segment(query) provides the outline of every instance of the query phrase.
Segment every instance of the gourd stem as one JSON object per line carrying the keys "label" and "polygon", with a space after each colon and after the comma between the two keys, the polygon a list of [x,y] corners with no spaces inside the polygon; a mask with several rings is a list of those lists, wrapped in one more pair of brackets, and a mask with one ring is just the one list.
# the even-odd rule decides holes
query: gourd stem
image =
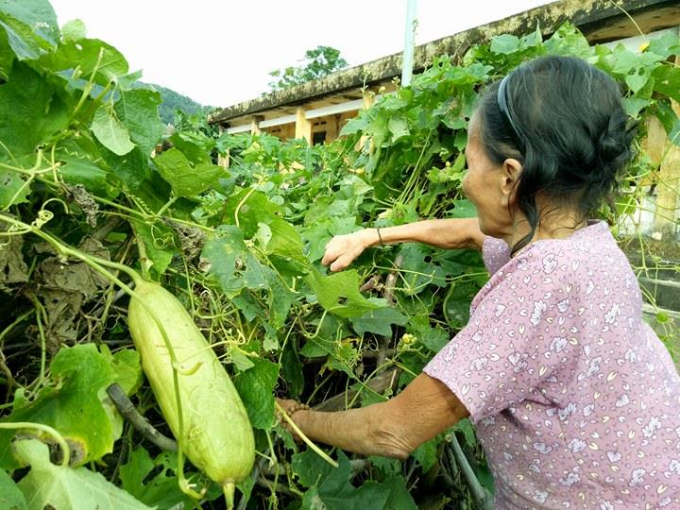
{"label": "gourd stem", "polygon": [[232,480],[223,484],[223,494],[224,492],[227,508],[229,510],[233,510],[234,506],[234,502],[235,484]]}

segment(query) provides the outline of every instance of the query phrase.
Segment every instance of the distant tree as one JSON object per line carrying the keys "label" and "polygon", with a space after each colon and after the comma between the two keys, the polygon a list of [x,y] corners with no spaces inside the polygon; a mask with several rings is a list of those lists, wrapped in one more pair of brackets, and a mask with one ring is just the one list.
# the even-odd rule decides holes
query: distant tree
{"label": "distant tree", "polygon": [[323,77],[348,66],[347,61],[340,55],[340,51],[332,47],[319,45],[314,49],[306,51],[304,60],[300,66],[276,70],[268,74],[278,80],[269,83],[271,90],[276,91],[281,90]]}

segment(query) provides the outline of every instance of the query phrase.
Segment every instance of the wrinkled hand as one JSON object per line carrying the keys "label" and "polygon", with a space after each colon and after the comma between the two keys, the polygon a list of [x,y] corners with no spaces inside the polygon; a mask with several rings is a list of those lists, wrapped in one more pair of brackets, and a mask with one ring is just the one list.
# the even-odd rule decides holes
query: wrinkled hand
{"label": "wrinkled hand", "polygon": [[375,229],[365,229],[350,234],[334,236],[327,244],[322,262],[323,265],[330,265],[330,271],[340,271],[346,268],[369,246],[378,239]]}
{"label": "wrinkled hand", "polygon": [[[276,398],[277,403],[292,419],[291,412],[295,412],[300,409],[301,404],[295,400],[289,399],[282,399]],[[276,415],[277,420],[281,426],[289,432],[293,437],[296,442],[302,442],[301,438],[297,435],[288,422],[283,416],[280,411],[277,410]]]}

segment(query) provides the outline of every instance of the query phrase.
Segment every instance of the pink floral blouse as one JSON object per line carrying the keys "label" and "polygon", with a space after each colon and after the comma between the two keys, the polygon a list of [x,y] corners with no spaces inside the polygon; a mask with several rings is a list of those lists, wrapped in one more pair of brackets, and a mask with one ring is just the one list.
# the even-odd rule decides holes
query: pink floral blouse
{"label": "pink floral blouse", "polygon": [[447,385],[468,409],[496,482],[495,509],[680,509],[680,377],[665,347],[642,318],[640,290],[635,275],[604,222],[596,222],[562,240],[543,240],[532,243],[511,260],[506,242],[487,237],[482,254],[492,277],[473,300],[469,324],[447,344],[423,370]]}

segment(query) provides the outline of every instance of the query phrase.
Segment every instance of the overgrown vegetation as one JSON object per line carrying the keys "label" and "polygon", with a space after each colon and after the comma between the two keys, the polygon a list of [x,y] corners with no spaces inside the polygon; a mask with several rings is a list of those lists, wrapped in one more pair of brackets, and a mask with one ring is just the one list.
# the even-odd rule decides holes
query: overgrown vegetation
{"label": "overgrown vegetation", "polygon": [[[142,414],[163,433],[170,434],[142,373],[126,322],[130,279],[116,264],[135,268],[180,298],[230,372],[254,426],[258,459],[252,475],[239,486],[238,507],[360,509],[477,508],[480,497],[494,488],[470,423],[464,422],[418,448],[406,462],[377,457],[351,458],[340,451],[329,451],[340,466],[336,469],[311,450],[298,446],[274,418],[274,394],[289,396],[326,411],[381,401],[403,388],[467,320],[470,301],[488,276],[477,253],[441,250],[410,244],[367,251],[350,270],[329,275],[319,262],[330,237],[367,226],[387,226],[433,217],[468,217],[476,213],[461,194],[467,124],[480,90],[524,60],[543,54],[576,54],[612,74],[625,88],[628,114],[642,121],[657,116],[674,142],[679,143],[680,123],[670,100],[680,101],[680,70],[669,58],[680,53],[680,39],[669,34],[637,51],[590,46],[579,32],[567,24],[545,42],[538,31],[520,38],[508,34],[470,50],[459,63],[442,56],[408,87],[386,96],[347,124],[340,142],[311,147],[301,140],[282,142],[272,136],[212,135],[187,117],[170,139],[174,147],[152,158],[151,153],[162,134],[158,92],[136,85],[123,56],[101,41],[86,39],[79,25],[58,26],[47,0],[28,0],[21,5],[0,3],[0,154],[0,396],[0,502],[12,508],[74,507],[123,508],[223,508],[219,488],[190,466],[179,463],[177,453],[150,442],[120,416],[104,390],[116,381]],[[614,209],[601,211],[614,225],[636,208],[659,170],[641,150],[626,175],[624,193]],[[195,490],[208,489],[197,502],[182,492],[177,481],[184,475]],[[214,164],[214,155],[228,153],[232,162],[228,171]]]}

